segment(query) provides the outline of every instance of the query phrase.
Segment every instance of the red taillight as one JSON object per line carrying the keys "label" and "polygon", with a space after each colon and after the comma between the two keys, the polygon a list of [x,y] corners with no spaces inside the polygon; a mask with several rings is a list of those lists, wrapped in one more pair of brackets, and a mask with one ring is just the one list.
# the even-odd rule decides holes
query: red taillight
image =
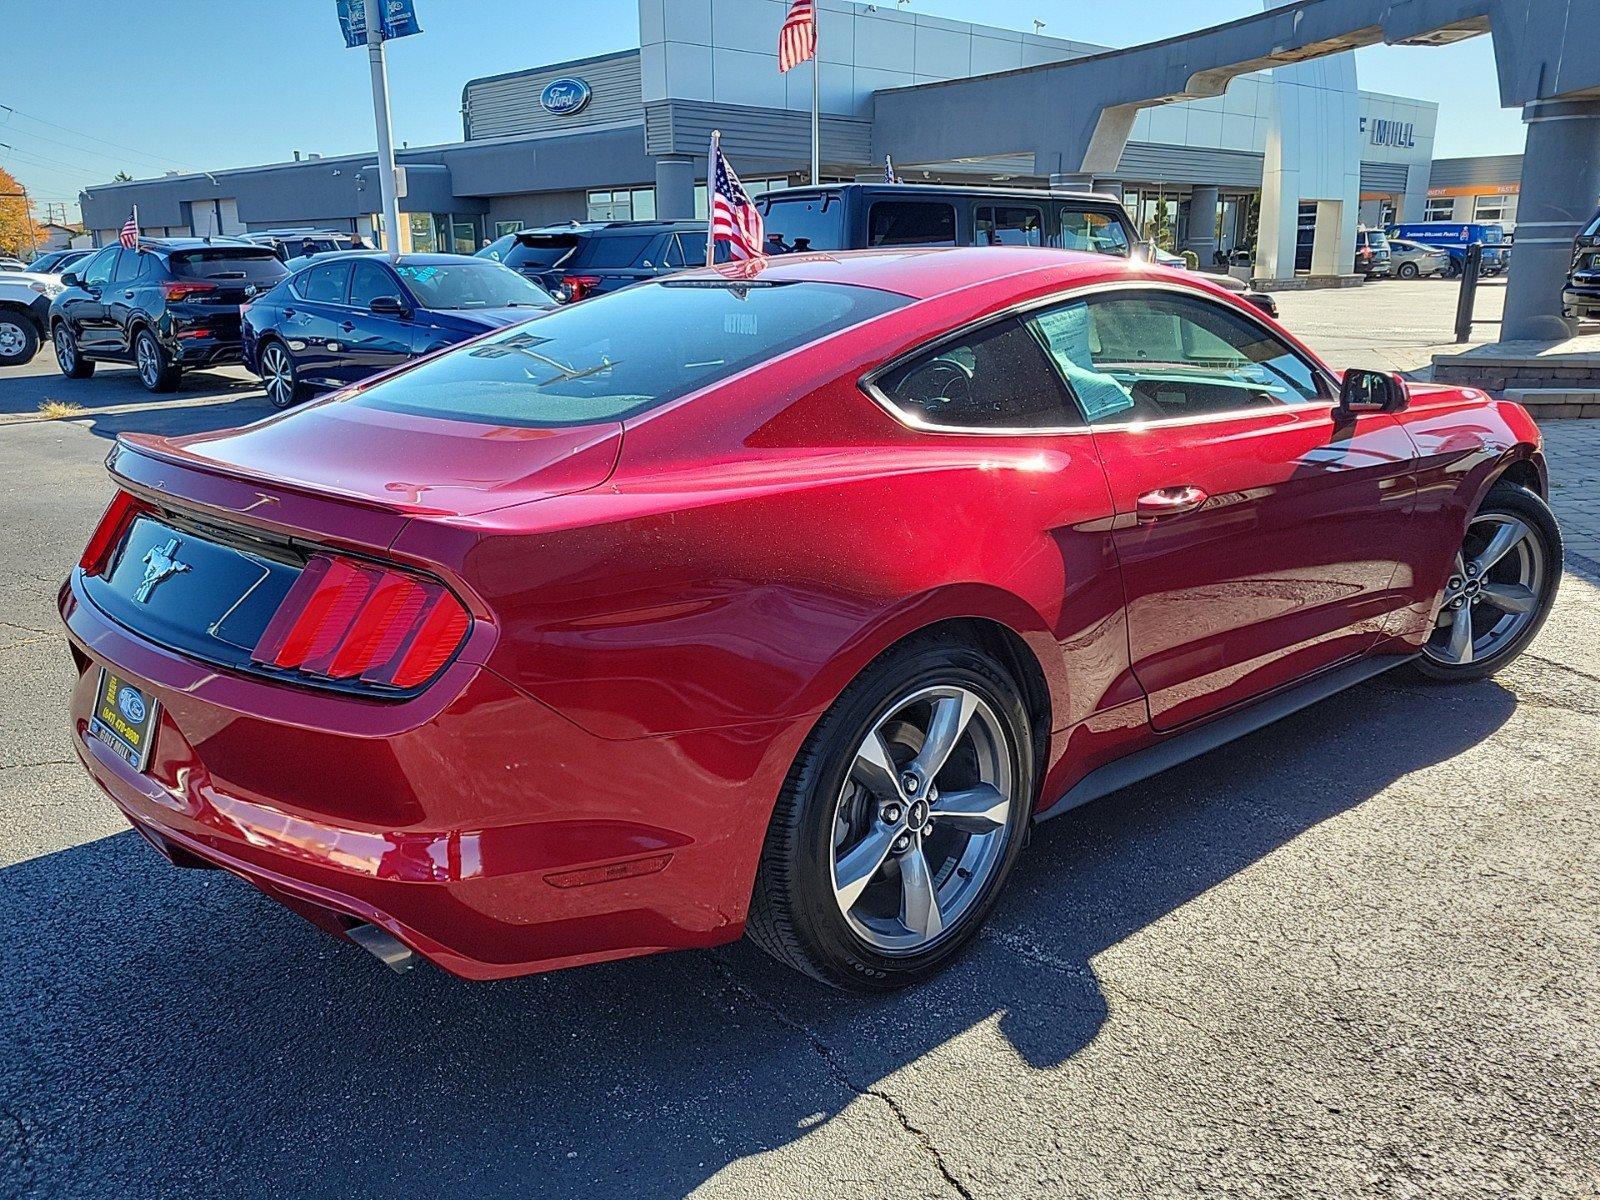
{"label": "red taillight", "polygon": [[601,281],[600,277],[590,275],[570,274],[563,277],[560,291],[567,303],[572,303],[582,300],[588,292],[599,285]]}
{"label": "red taillight", "polygon": [[80,567],[89,574],[98,574],[105,565],[112,551],[121,540],[135,516],[150,510],[148,506],[127,492],[118,490],[102,516],[80,558]]}
{"label": "red taillight", "polygon": [[161,284],[163,295],[167,301],[177,301],[185,299],[193,295],[217,291],[219,286],[215,283],[202,281],[168,281]]}
{"label": "red taillight", "polygon": [[448,590],[436,582],[404,572],[333,555],[313,555],[262,634],[252,655],[255,662],[327,679],[358,679],[364,682],[402,688],[412,688],[430,679],[460,646],[471,622],[465,609]]}

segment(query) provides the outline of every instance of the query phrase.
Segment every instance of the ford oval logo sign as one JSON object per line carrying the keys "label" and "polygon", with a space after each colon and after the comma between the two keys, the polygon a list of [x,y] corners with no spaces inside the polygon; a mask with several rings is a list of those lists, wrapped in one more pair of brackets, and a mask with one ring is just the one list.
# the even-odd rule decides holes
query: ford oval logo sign
{"label": "ford oval logo sign", "polygon": [[574,115],[586,107],[591,98],[591,88],[582,78],[564,77],[553,80],[545,86],[540,95],[540,104],[549,113],[562,117]]}

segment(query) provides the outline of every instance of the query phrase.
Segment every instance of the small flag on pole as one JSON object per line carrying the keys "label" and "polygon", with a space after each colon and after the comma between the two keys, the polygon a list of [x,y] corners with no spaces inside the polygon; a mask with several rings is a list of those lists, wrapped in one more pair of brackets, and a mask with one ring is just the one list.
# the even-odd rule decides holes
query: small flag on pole
{"label": "small flag on pole", "polygon": [[900,181],[895,172],[891,155],[885,155],[885,182],[891,184],[899,183]]}
{"label": "small flag on pole", "polygon": [[786,73],[798,64],[815,58],[817,41],[815,0],[792,0],[789,10],[780,34],[779,49],[779,73]]}
{"label": "small flag on pole", "polygon": [[121,247],[128,249],[137,249],[140,235],[137,212],[137,207],[135,204],[129,218],[120,231],[119,240]]}
{"label": "small flag on pole", "polygon": [[730,258],[737,260],[753,258],[762,255],[765,236],[762,216],[720,150],[720,132],[713,131],[710,151],[711,199],[707,266],[711,265],[717,242],[728,242]]}

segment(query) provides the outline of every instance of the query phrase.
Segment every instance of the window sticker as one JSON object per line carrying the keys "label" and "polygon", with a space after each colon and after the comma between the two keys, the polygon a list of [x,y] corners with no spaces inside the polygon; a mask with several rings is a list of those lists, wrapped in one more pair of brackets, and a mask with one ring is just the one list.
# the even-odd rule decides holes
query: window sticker
{"label": "window sticker", "polygon": [[1090,347],[1090,317],[1085,304],[1078,303],[1034,316],[1032,323],[1045,342],[1053,359],[1082,405],[1087,418],[1092,424],[1135,407],[1135,402],[1130,392],[1113,377],[1096,369]]}

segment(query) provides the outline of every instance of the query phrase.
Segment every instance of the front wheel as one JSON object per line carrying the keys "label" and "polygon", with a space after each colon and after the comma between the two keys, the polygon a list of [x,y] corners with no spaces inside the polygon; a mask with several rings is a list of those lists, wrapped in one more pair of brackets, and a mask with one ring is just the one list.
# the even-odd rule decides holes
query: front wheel
{"label": "front wheel", "polygon": [[1011,675],[989,655],[957,640],[929,638],[904,643],[870,665],[820,720],[798,758],[780,796],[762,853],[748,926],[751,939],[776,958],[832,986],[878,992],[907,985],[932,975],[976,935],[1022,847],[1035,786],[1029,719]]}
{"label": "front wheel", "polygon": [[1435,629],[1415,662],[1417,671],[1434,680],[1462,681],[1486,678],[1516,658],[1537,634],[1551,609],[1562,573],[1562,538],[1550,509],[1539,496],[1519,486],[1504,482],[1495,485],[1470,523],[1441,598]]}
{"label": "front wheel", "polygon": [[38,350],[39,334],[31,320],[24,316],[7,312],[0,312],[0,367],[24,365],[32,360]]}
{"label": "front wheel", "polygon": [[143,328],[136,336],[134,344],[136,370],[143,386],[151,393],[169,393],[175,390],[179,383],[181,371],[162,347],[152,331]]}

